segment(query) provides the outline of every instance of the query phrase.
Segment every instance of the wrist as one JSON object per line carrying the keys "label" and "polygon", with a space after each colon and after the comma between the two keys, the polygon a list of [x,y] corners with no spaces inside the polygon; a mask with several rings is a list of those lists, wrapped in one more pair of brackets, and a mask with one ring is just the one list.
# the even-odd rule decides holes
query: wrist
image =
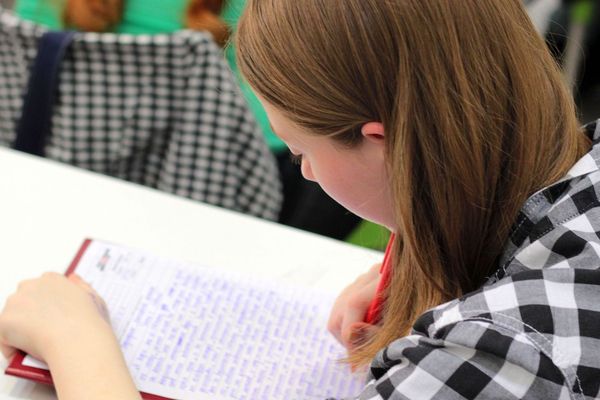
{"label": "wrist", "polygon": [[75,324],[67,324],[62,326],[46,336],[41,344],[40,353],[47,364],[52,369],[66,359],[73,361],[79,359],[82,361],[88,360],[90,356],[99,356],[93,353],[102,353],[103,349],[106,345],[119,346],[111,327],[107,322],[100,318],[90,320],[80,321]]}
{"label": "wrist", "polygon": [[128,370],[118,342],[108,324],[104,324],[104,328],[88,330],[85,336],[77,338],[72,336],[69,340],[57,341],[48,348],[48,362],[59,399],[66,400],[85,398],[91,400],[111,398],[128,399],[140,399],[139,393],[133,382]]}

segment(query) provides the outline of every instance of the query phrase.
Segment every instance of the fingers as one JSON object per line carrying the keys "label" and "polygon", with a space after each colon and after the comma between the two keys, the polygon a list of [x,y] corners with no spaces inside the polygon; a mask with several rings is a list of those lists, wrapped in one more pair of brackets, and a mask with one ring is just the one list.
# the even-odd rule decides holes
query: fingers
{"label": "fingers", "polygon": [[342,343],[341,334],[341,323],[342,319],[341,315],[335,314],[335,316],[333,312],[332,313],[328,322],[327,327],[328,331],[333,335],[338,342]]}
{"label": "fingers", "polygon": [[95,330],[110,327],[110,320],[104,303],[92,288],[79,277],[74,274],[68,278],[63,275],[54,273],[46,273],[39,278],[22,282],[15,294],[6,299],[6,303],[3,310],[0,314],[0,350],[3,356],[8,357],[13,356],[15,348],[22,350],[40,359],[44,359],[48,351],[65,343],[65,332],[81,332],[85,334]]}
{"label": "fingers", "polygon": [[328,329],[335,338],[346,347],[350,346],[351,325],[355,323],[363,322],[368,308],[372,301],[380,278],[381,262],[372,266],[368,271],[357,278],[354,283],[345,288],[337,299],[334,305],[327,325]]}
{"label": "fingers", "polygon": [[105,320],[110,323],[110,318],[108,309],[106,304],[99,294],[96,292],[94,288],[82,279],[79,275],[73,273],[68,276],[69,280],[89,293],[97,309]]}
{"label": "fingers", "polygon": [[341,342],[346,348],[350,348],[352,339],[353,329],[356,325],[364,322],[364,310],[360,309],[349,309],[345,314],[343,319],[341,328],[340,333]]}
{"label": "fingers", "polygon": [[11,347],[0,343],[0,351],[4,357],[5,359],[10,360],[16,353],[16,349],[15,349]]}
{"label": "fingers", "polygon": [[340,335],[342,344],[348,348],[351,346],[352,325],[364,322],[366,312],[371,302],[378,283],[378,280],[373,280],[361,288],[359,290],[353,298],[348,301],[347,308],[343,316],[340,329]]}
{"label": "fingers", "polygon": [[74,273],[72,273],[67,277],[70,282],[72,282],[89,293],[94,297],[96,301],[100,300],[101,304],[103,301],[94,288],[80,277],[80,276]]}
{"label": "fingers", "polygon": [[85,289],[88,291],[93,291],[93,288],[85,281],[78,275],[74,273],[69,274],[67,278],[69,279],[68,280]]}
{"label": "fingers", "polygon": [[381,271],[382,265],[382,263],[375,263],[366,274],[369,278],[369,280],[375,279],[375,278],[379,277]]}
{"label": "fingers", "polygon": [[363,322],[359,322],[351,325],[349,329],[351,332],[349,336],[348,347],[347,345],[348,350],[352,350],[357,347],[366,342],[380,327]]}
{"label": "fingers", "polygon": [[[0,313],[0,352],[8,361],[16,353],[16,349],[8,345],[6,338],[6,333],[7,327],[9,323],[6,317],[6,312],[7,304],[5,304],[4,307]],[[12,296],[7,299],[7,303],[14,297]]]}

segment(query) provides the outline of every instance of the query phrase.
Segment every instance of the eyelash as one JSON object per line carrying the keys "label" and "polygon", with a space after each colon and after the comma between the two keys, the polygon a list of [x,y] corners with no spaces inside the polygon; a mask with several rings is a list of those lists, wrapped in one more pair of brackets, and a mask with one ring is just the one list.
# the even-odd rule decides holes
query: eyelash
{"label": "eyelash", "polygon": [[301,165],[302,161],[302,155],[300,154],[298,155],[290,153],[290,157],[292,164],[299,165]]}

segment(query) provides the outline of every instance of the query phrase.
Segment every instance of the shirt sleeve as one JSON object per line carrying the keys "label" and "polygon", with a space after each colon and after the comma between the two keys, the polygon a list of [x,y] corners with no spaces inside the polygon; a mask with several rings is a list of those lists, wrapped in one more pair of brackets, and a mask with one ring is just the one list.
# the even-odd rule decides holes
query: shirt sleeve
{"label": "shirt sleeve", "polygon": [[424,335],[412,335],[395,341],[377,356],[371,367],[372,378],[358,399],[363,400],[388,399],[487,399],[564,398],[566,385],[564,376],[546,355],[539,351],[528,335],[495,325],[482,316],[481,320],[462,322],[449,327],[439,334],[439,338],[431,338]]}

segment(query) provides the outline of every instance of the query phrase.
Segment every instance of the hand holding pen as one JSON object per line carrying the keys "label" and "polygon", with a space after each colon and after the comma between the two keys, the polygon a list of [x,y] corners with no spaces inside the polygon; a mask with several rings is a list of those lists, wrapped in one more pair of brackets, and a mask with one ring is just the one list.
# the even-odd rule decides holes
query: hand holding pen
{"label": "hand holding pen", "polygon": [[383,262],[375,265],[366,273],[360,276],[339,295],[333,307],[328,324],[328,329],[340,343],[350,351],[369,337],[378,329],[384,300],[383,295],[391,277],[391,260],[390,255],[394,238],[392,235],[386,250]]}
{"label": "hand holding pen", "polygon": [[350,350],[359,343],[368,334],[377,329],[376,326],[366,322],[365,317],[375,295],[380,279],[380,272],[381,264],[376,264],[366,273],[360,276],[339,295],[333,307],[328,324],[328,329],[336,338],[340,343]]}

